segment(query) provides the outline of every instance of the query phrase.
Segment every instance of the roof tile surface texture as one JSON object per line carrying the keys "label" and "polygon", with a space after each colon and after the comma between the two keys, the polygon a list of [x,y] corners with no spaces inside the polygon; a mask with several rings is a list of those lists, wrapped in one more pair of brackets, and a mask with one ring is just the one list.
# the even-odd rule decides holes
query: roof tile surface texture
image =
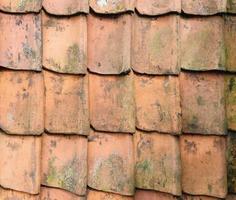
{"label": "roof tile surface texture", "polygon": [[236,200],[236,46],[236,1],[231,0],[58,0],[0,0],[0,184],[0,200],[206,200]]}

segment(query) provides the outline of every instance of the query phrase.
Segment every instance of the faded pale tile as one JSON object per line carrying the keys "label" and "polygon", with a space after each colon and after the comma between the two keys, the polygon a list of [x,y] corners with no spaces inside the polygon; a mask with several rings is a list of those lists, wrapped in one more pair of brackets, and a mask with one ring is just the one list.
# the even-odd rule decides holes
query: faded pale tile
{"label": "faded pale tile", "polygon": [[0,30],[1,34],[0,41],[0,66],[12,69],[19,70],[31,70],[40,71],[42,67],[41,58],[42,60],[41,49],[41,14],[12,14],[0,13]]}
{"label": "faded pale tile", "polygon": [[149,17],[141,17],[135,14],[134,21],[133,29],[132,50],[132,67],[136,72],[148,74],[178,74],[180,70],[178,64],[178,34],[179,16],[175,15],[171,15],[151,18]]}
{"label": "faded pale tile", "polygon": [[133,200],[133,198],[132,197],[124,196],[116,194],[106,192],[91,190],[89,190],[88,193],[87,200]]}
{"label": "faded pale tile", "polygon": [[131,133],[135,132],[135,107],[133,85],[133,74],[118,76],[102,76],[93,74],[89,74],[89,78],[90,118],[91,125],[97,130],[101,131],[114,132],[127,132]]}
{"label": "faded pale tile", "polygon": [[193,17],[189,18],[185,17],[181,18],[180,23],[180,45],[181,49],[180,58],[180,64],[183,69],[200,71],[215,70],[224,70],[225,68],[224,38],[224,19],[220,16],[214,16],[205,18],[201,17]]}
{"label": "faded pale tile", "polygon": [[183,133],[199,134],[220,135],[226,134],[226,124],[225,99],[225,86],[224,75],[213,72],[204,73],[200,73],[182,72],[180,75],[181,101],[182,109]]}
{"label": "faded pale tile", "polygon": [[236,13],[236,0],[227,0],[227,12],[232,13]]}
{"label": "faded pale tile", "polygon": [[134,199],[137,200],[176,200],[179,198],[177,198],[172,195],[165,193],[157,192],[149,190],[136,190],[135,197]]}
{"label": "faded pale tile", "polygon": [[89,131],[88,102],[88,77],[84,76],[67,75],[63,74],[59,74],[44,70],[45,94],[45,128],[48,132],[52,133],[71,134],[76,134],[87,135]]}
{"label": "faded pale tile", "polygon": [[135,0],[90,0],[90,7],[97,13],[106,14],[110,14],[121,13],[129,11],[134,11],[134,6]]}
{"label": "faded pale tile", "polygon": [[157,131],[163,133],[180,134],[181,130],[181,113],[180,102],[179,85],[179,81],[178,77],[174,76],[153,76],[135,75],[135,90],[136,112],[136,127],[143,130],[148,131]]}
{"label": "faded pale tile", "polygon": [[91,14],[88,17],[88,67],[90,71],[102,74],[120,74],[126,72],[130,69],[130,65],[131,33],[131,15],[129,14],[118,15],[111,17],[98,16]]}
{"label": "faded pale tile", "polygon": [[185,13],[199,15],[211,15],[219,13],[227,11],[226,10],[226,6],[227,0],[182,0],[182,9]]}
{"label": "faded pale tile", "polygon": [[86,197],[76,195],[72,193],[68,192],[64,190],[53,188],[46,187],[42,187],[41,190],[41,200],[86,200]]}
{"label": "faded pale tile", "polygon": [[4,189],[0,187],[0,199],[3,200],[40,200],[40,196],[38,195],[34,195],[26,193],[16,191],[7,189]]}
{"label": "faded pale tile", "polygon": [[137,0],[136,3],[136,7],[139,13],[145,15],[158,15],[163,14],[174,11],[179,12],[181,12],[181,0],[149,0],[147,4],[147,1],[145,0]]}
{"label": "faded pale tile", "polygon": [[179,145],[177,137],[169,135],[156,133],[146,133],[138,131],[134,134],[135,156],[135,167],[136,187],[139,188],[159,191],[169,193],[175,195],[181,195],[181,165]]}
{"label": "faded pale tile", "polygon": [[42,164],[41,183],[46,186],[60,188],[69,191],[78,195],[86,195],[87,177],[87,138],[83,136],[69,136],[51,135],[43,134],[42,159]]}
{"label": "faded pale tile", "polygon": [[43,114],[44,106],[44,96],[43,77],[41,73],[34,72],[18,71],[10,71],[0,71],[0,128],[9,134],[30,135],[38,135],[43,133],[44,127],[44,119]]}
{"label": "faded pale tile", "polygon": [[87,70],[87,21],[85,15],[76,15],[78,16],[60,18],[53,16],[48,15],[44,13],[43,16],[43,66],[48,69],[58,72],[62,73],[79,74],[85,74]]}
{"label": "faded pale tile", "polygon": [[226,165],[227,167],[226,158],[226,141],[224,137],[220,136],[206,136],[186,135],[180,137],[180,143],[182,166],[182,182],[183,192],[194,195],[203,195],[216,197],[221,198],[225,198],[227,193],[227,172]]}
{"label": "faded pale tile", "polygon": [[133,144],[132,135],[127,134],[123,134],[115,133],[117,134],[110,133],[96,132],[92,131],[89,137],[88,150],[88,186],[95,189],[106,192],[110,192],[119,194],[124,195],[134,195],[134,163]]}
{"label": "faded pale tile", "polygon": [[7,12],[19,13],[32,12],[39,12],[42,6],[42,0],[8,0],[1,0],[0,3],[0,10]]}
{"label": "faded pale tile", "polygon": [[0,165],[0,184],[2,187],[24,192],[32,194],[38,194],[40,189],[40,173],[41,151],[41,138],[32,136],[11,136],[4,134],[2,131],[0,134],[0,150],[1,154]]}
{"label": "faded pale tile", "polygon": [[47,12],[52,14],[59,15],[72,15],[78,13],[88,13],[89,11],[89,5],[88,1],[90,0],[56,0],[58,1],[52,0],[43,0],[43,6]]}

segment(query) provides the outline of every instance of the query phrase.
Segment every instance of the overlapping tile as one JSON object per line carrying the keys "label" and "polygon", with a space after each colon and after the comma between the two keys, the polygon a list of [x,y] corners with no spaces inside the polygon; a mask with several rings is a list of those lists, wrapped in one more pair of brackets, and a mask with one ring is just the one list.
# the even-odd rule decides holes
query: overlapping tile
{"label": "overlapping tile", "polygon": [[156,133],[146,133],[138,131],[134,134],[135,156],[135,175],[136,179],[135,183],[137,188],[153,190],[169,193],[176,195],[181,195],[181,167],[180,152],[179,147],[178,138],[174,136]]}
{"label": "overlapping tile", "polygon": [[54,16],[48,15],[44,13],[43,16],[43,66],[48,69],[58,72],[62,73],[79,74],[85,74],[87,69],[87,21],[85,15],[76,15],[78,16],[59,18]]}
{"label": "overlapping tile", "polygon": [[181,110],[180,105],[179,82],[178,77],[172,76],[151,76],[135,75],[135,90],[136,112],[136,124],[137,128],[147,131],[157,131],[162,133],[179,134],[181,130]]}
{"label": "overlapping tile", "polygon": [[133,76],[132,74],[121,76],[102,76],[94,74],[89,74],[89,83],[90,121],[91,124],[96,130],[110,132],[125,132],[131,133],[135,132],[135,105],[134,101],[133,80]]}
{"label": "overlapping tile", "polygon": [[90,6],[96,13],[107,14],[114,14],[121,13],[129,11],[134,11],[134,8],[135,0],[90,0]]}
{"label": "overlapping tile", "polygon": [[90,71],[102,74],[120,74],[126,72],[130,69],[130,65],[131,37],[131,20],[132,18],[130,14],[119,15],[111,17],[107,17],[90,14],[88,17],[88,67]]}
{"label": "overlapping tile", "polygon": [[227,12],[232,13],[236,13],[236,1],[234,0],[228,0],[227,3]]}
{"label": "overlapping tile", "polygon": [[190,195],[185,194],[184,196],[183,194],[183,200],[221,200],[218,198],[206,196],[202,196]]}
{"label": "overlapping tile", "polygon": [[59,74],[44,70],[45,94],[45,128],[49,133],[76,134],[87,135],[89,130],[88,107],[88,78],[83,76],[79,76]]}
{"label": "overlapping tile", "polygon": [[225,88],[224,75],[213,72],[214,73],[203,73],[199,72],[194,73],[190,72],[182,72],[180,76],[181,99],[182,111],[183,131],[184,133],[201,134],[205,134],[222,135],[226,134],[226,124],[225,101]]}
{"label": "overlapping tile", "polygon": [[0,196],[1,200],[40,200],[40,196],[38,195],[32,195],[27,193],[19,192],[12,190],[11,190],[0,188]]}
{"label": "overlapping tile", "polygon": [[88,151],[88,186],[94,189],[100,190],[106,192],[110,192],[130,196],[134,194],[134,160],[133,145],[132,136],[128,134],[110,133],[97,132],[91,131],[89,138]]}
{"label": "overlapping tile", "polygon": [[0,5],[0,10],[7,12],[18,13],[35,12],[39,12],[42,6],[42,0],[8,0],[1,0]]}
{"label": "overlapping tile", "polygon": [[224,27],[224,19],[220,16],[214,16],[205,18],[201,17],[182,17],[180,23],[180,44],[181,48],[180,59],[180,64],[183,69],[200,71],[215,70],[224,70],[225,68],[224,38],[224,33],[223,35]]}
{"label": "overlapping tile", "polygon": [[180,70],[179,71],[178,56],[178,34],[179,20],[179,16],[175,15],[171,15],[159,17],[152,17],[154,18],[146,17],[141,17],[135,14],[134,21],[133,29],[132,48],[132,66],[133,70],[140,73],[149,74],[178,74]]}
{"label": "overlapping tile", "polygon": [[226,141],[224,137],[220,136],[208,136],[190,135],[180,136],[180,143],[182,166],[182,182],[183,192],[194,195],[203,195],[216,197],[221,198],[225,198],[227,194],[227,182],[226,159]]}
{"label": "overlapping tile", "polygon": [[166,193],[156,192],[149,190],[137,190],[135,194],[135,200],[175,200],[179,199],[177,198],[172,195]]}
{"label": "overlapping tile", "polygon": [[24,71],[10,71],[0,71],[0,128],[9,134],[30,135],[38,135],[42,133],[44,129],[44,121],[43,116],[44,108],[44,96],[43,77],[41,73],[32,72]]}
{"label": "overlapping tile", "polygon": [[103,192],[101,191],[89,190],[88,193],[87,200],[133,200],[133,198],[132,197],[124,196],[112,193]]}
{"label": "overlapping tile", "polygon": [[148,4],[146,0],[136,0],[136,8],[140,14],[145,15],[149,15],[151,16],[163,14],[171,12],[181,12],[181,0],[150,0]]}
{"label": "overlapping tile", "polygon": [[11,15],[13,14],[0,13],[0,29],[1,33],[0,42],[0,66],[12,69],[19,70],[31,70],[40,71],[42,66],[41,60],[42,54],[41,56],[42,47],[41,49],[42,44],[41,39],[41,14],[27,14],[23,15],[17,14]]}
{"label": "overlapping tile", "polygon": [[87,177],[87,139],[82,136],[68,136],[50,135],[44,134],[42,142],[42,168],[41,179],[42,185],[59,188],[69,191],[78,195],[86,195]]}
{"label": "overlapping tile", "polygon": [[49,13],[56,15],[72,15],[78,13],[88,13],[89,11],[89,5],[88,0],[56,0],[58,1],[50,0],[43,0],[43,6],[45,10]]}
{"label": "overlapping tile", "polygon": [[[40,182],[41,144],[41,138],[32,136],[9,136],[2,132],[0,134],[0,150],[1,154],[0,165],[0,185],[6,188],[12,189],[18,191],[25,192],[31,194],[38,194],[40,191]],[[9,193],[5,195],[10,195]]]}
{"label": "overlapping tile", "polygon": [[231,194],[227,196],[226,200],[235,200],[236,199],[236,195]]}

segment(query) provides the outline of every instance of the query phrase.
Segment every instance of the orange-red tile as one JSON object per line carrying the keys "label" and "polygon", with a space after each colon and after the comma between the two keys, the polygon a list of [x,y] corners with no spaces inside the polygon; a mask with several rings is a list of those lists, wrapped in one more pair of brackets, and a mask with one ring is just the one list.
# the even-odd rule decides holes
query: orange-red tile
{"label": "orange-red tile", "polygon": [[90,7],[97,13],[107,14],[122,13],[128,11],[132,11],[134,10],[134,6],[135,0],[90,0]]}
{"label": "orange-red tile", "polygon": [[185,13],[199,15],[212,15],[218,13],[225,12],[226,10],[226,0],[189,0],[182,0],[182,9]]}
{"label": "orange-red tile", "polygon": [[41,195],[40,193],[41,199],[42,200],[86,200],[86,198],[85,197],[76,195],[72,193],[68,192],[64,190],[53,188],[46,187],[42,187],[41,190]]}
{"label": "orange-red tile", "polygon": [[180,76],[181,99],[182,111],[183,128],[183,132],[188,133],[209,134],[218,135],[222,135],[226,134],[226,125],[225,102],[224,77],[222,74],[214,73],[200,73],[182,72]]}
{"label": "orange-red tile", "polygon": [[89,5],[88,0],[56,0],[58,1],[52,0],[43,0],[43,6],[47,12],[52,14],[59,15],[72,15],[78,13],[88,13],[89,11]]}
{"label": "orange-red tile", "polygon": [[42,63],[41,62],[41,45],[42,47],[41,40],[41,14],[27,14],[23,15],[17,14],[11,15],[13,14],[0,13],[0,29],[1,33],[0,42],[0,66],[17,70],[33,70],[40,71]]}
{"label": "orange-red tile", "polygon": [[76,15],[78,16],[60,18],[53,16],[48,15],[44,13],[43,16],[43,66],[46,68],[57,72],[75,74],[85,74],[87,70],[87,21],[85,15]]}
{"label": "orange-red tile", "polygon": [[0,188],[0,199],[3,200],[40,200],[40,196],[38,195],[32,195],[27,193],[19,192],[12,190],[11,190]]}
{"label": "orange-red tile", "polygon": [[234,42],[236,39],[236,16],[226,16],[225,19],[225,25],[224,30],[225,36],[226,60],[226,70],[231,71],[236,71],[236,45],[235,47]]}
{"label": "orange-red tile", "polygon": [[136,190],[135,196],[135,200],[177,200],[177,198],[172,195],[165,193],[158,192],[147,190]]}
{"label": "orange-red tile", "polygon": [[0,185],[7,188],[32,194],[38,194],[40,189],[40,182],[41,148],[41,138],[32,136],[11,136],[4,134],[6,133],[0,132],[0,153],[1,157],[0,162]]}
{"label": "orange-red tile", "polygon": [[60,74],[55,73],[48,71],[44,71],[45,93],[45,128],[48,132],[53,133],[72,134],[70,133],[76,134],[87,135],[89,130],[88,105],[88,76],[80,76]]}
{"label": "orange-red tile", "polygon": [[94,189],[100,190],[105,192],[109,192],[116,193],[123,195],[134,195],[134,161],[133,144],[132,135],[127,134],[123,134],[115,133],[117,134],[110,133],[96,132],[92,131],[89,137],[88,150],[88,186]]}
{"label": "orange-red tile", "polygon": [[88,16],[88,67],[90,71],[102,74],[120,74],[129,70],[130,68],[130,60],[131,38],[131,14],[125,14],[112,17],[97,16],[92,14]]}
{"label": "orange-red tile", "polygon": [[176,195],[181,195],[181,181],[180,183],[181,175],[181,165],[179,145],[177,137],[165,134],[153,133],[146,133],[139,131],[137,131],[134,136],[135,154],[135,176],[136,180],[135,182],[137,188],[153,190],[169,193]]}
{"label": "orange-red tile", "polygon": [[224,137],[220,136],[205,136],[187,135],[185,136],[181,136],[180,140],[180,144],[182,165],[182,182],[183,192],[194,195],[204,195],[222,198],[226,197],[227,191],[226,152],[226,141]]}
{"label": "orange-red tile", "polygon": [[134,21],[133,29],[132,50],[132,68],[137,72],[148,74],[175,74],[179,73],[178,58],[178,33],[179,17],[176,15],[171,15],[159,17],[152,17],[154,18],[146,17],[141,17],[135,14]]}
{"label": "orange-red tile", "polygon": [[42,6],[42,0],[29,0],[31,1],[23,0],[1,0],[0,5],[0,10],[7,12],[21,13],[30,12],[39,12]]}
{"label": "orange-red tile", "polygon": [[0,128],[6,132],[10,134],[38,135],[42,133],[44,129],[43,108],[44,100],[44,96],[43,77],[41,73],[21,71],[10,71],[0,71]]}
{"label": "orange-red tile", "polygon": [[43,134],[42,159],[42,166],[41,181],[43,185],[59,188],[69,191],[78,195],[86,195],[87,177],[87,141],[86,137],[82,136],[69,136],[51,135]]}
{"label": "orange-red tile", "polygon": [[136,3],[136,7],[139,13],[145,15],[158,15],[174,11],[179,12],[181,12],[181,0],[149,0],[148,4],[146,0],[137,0]]}
{"label": "orange-red tile", "polygon": [[133,200],[133,198],[132,197],[124,196],[112,193],[105,192],[92,190],[89,190],[88,193],[87,200]]}
{"label": "orange-red tile", "polygon": [[134,101],[133,80],[133,76],[132,74],[121,76],[102,76],[93,74],[89,74],[89,81],[90,115],[90,120],[92,125],[95,129],[100,131],[117,132],[128,132],[132,133],[135,132],[135,105]]}
{"label": "orange-red tile", "polygon": [[137,128],[148,131],[155,131],[174,134],[179,134],[181,130],[181,113],[180,102],[179,85],[179,81],[178,77],[174,76],[153,76],[135,75],[135,90],[136,112],[136,124]]}
{"label": "orange-red tile", "polygon": [[224,22],[223,18],[220,16],[209,17],[205,18],[201,17],[181,18],[180,23],[180,43],[181,48],[180,59],[181,67],[184,69],[200,71],[213,70],[224,70],[225,68],[224,40],[223,28]]}
{"label": "orange-red tile", "polygon": [[186,194],[182,196],[182,200],[221,200],[218,198],[206,196],[198,196],[188,195]]}

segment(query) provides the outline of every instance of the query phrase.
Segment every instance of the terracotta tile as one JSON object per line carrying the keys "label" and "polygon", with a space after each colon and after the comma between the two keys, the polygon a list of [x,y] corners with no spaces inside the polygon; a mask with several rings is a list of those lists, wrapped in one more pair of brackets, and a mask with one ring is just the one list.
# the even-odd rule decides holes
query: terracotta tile
{"label": "terracotta tile", "polygon": [[58,1],[52,0],[43,0],[43,6],[47,12],[52,14],[59,15],[72,15],[76,13],[88,13],[89,11],[89,5],[88,0],[56,0]]}
{"label": "terracotta tile", "polygon": [[105,192],[109,192],[116,193],[123,195],[134,195],[134,162],[133,145],[132,136],[128,134],[114,134],[99,132],[95,132],[91,131],[89,138],[88,153],[88,186],[94,189],[100,190]]}
{"label": "terracotta tile", "polygon": [[228,137],[227,148],[227,158],[228,164],[227,162],[228,171],[227,176],[228,174],[228,191],[231,193],[236,193],[236,161],[235,163],[236,157],[236,133],[234,132],[230,132]]}
{"label": "terracotta tile", "polygon": [[177,45],[178,37],[178,31],[179,17],[176,15],[171,15],[159,17],[152,17],[154,18],[146,17],[139,17],[137,14],[134,18],[133,34],[132,45],[132,65],[133,69],[137,72],[148,74],[179,74],[178,58],[178,43]]}
{"label": "terracotta tile", "polygon": [[180,76],[181,100],[182,109],[183,127],[183,132],[188,133],[209,134],[222,135],[226,134],[226,122],[225,105],[224,76],[220,74],[216,73],[195,73],[183,72]]}
{"label": "terracotta tile", "polygon": [[236,13],[236,0],[228,0],[227,3],[227,12],[232,13]]}
{"label": "terracotta tile", "polygon": [[121,76],[102,76],[91,74],[89,76],[90,114],[90,120],[92,125],[95,129],[100,131],[117,132],[128,132],[132,133],[135,132],[135,108],[134,101],[133,80],[133,76],[132,74]]}
{"label": "terracotta tile", "polygon": [[174,76],[147,76],[135,75],[136,112],[136,124],[137,128],[148,131],[155,131],[167,133],[178,134],[181,132],[181,113],[180,102],[179,85],[179,81],[178,77]]}
{"label": "terracotta tile", "polygon": [[41,37],[41,14],[29,14],[23,15],[17,14],[11,15],[13,14],[0,13],[0,29],[1,33],[0,42],[0,66],[12,69],[19,70],[33,70],[40,71],[41,69]]}
{"label": "terracotta tile", "polygon": [[128,11],[134,11],[134,6],[135,0],[90,0],[90,7],[97,13],[107,14],[122,13]]}
{"label": "terracotta tile", "polygon": [[104,192],[92,190],[89,190],[87,200],[133,200],[133,198],[131,198],[133,197],[123,196],[116,194]]}
{"label": "terracotta tile", "polygon": [[181,12],[181,0],[149,0],[148,4],[146,0],[137,0],[136,4],[136,8],[140,14],[147,15],[157,15],[167,13],[172,11]]}
{"label": "terracotta tile", "polygon": [[225,39],[226,57],[226,69],[229,71],[236,71],[236,48],[234,44],[234,42],[236,39],[236,17],[234,16],[226,16],[225,19],[225,25],[224,29]]}
{"label": "terracotta tile", "polygon": [[224,27],[223,29],[224,22],[223,18],[219,16],[214,16],[206,18],[201,17],[181,18],[180,23],[180,36],[181,54],[181,67],[184,69],[201,71],[212,70],[224,70],[225,65],[224,42],[223,33]]}
{"label": "terracotta tile", "polygon": [[236,200],[236,195],[233,194],[229,194],[226,199],[227,200]]}
{"label": "terracotta tile", "polygon": [[67,136],[51,135],[43,134],[42,168],[42,172],[41,176],[43,185],[48,186],[59,188],[69,191],[78,195],[86,195],[87,177],[87,141],[86,137],[80,136]]}
{"label": "terracotta tile", "polygon": [[182,182],[183,192],[194,195],[204,195],[222,198],[226,197],[227,191],[227,183],[226,160],[226,141],[224,137],[218,136],[201,136],[188,135],[180,137],[180,143],[182,166]]}
{"label": "terracotta tile", "polygon": [[90,71],[102,74],[120,74],[129,70],[130,68],[130,60],[131,38],[131,14],[125,14],[111,17],[107,17],[97,16],[92,14],[88,16],[88,67]]}
{"label": "terracotta tile", "polygon": [[181,195],[181,181],[180,183],[181,175],[181,165],[179,145],[177,137],[169,135],[156,133],[146,133],[138,131],[134,134],[135,156],[135,163],[136,187],[139,188],[159,191],[173,194],[174,195]]}
{"label": "terracotta tile", "polygon": [[148,190],[137,190],[135,196],[135,200],[177,200],[177,198],[171,195],[166,193],[156,192]]}
{"label": "terracotta tile", "polygon": [[6,132],[10,134],[38,135],[42,133],[44,129],[43,110],[43,103],[44,99],[43,97],[44,93],[43,82],[43,78],[42,74],[34,72],[18,71],[0,71],[0,128]]}
{"label": "terracotta tile", "polygon": [[221,200],[219,198],[204,196],[197,196],[187,195],[183,195],[182,200]]}
{"label": "terracotta tile", "polygon": [[226,8],[226,1],[228,0],[210,0],[212,1],[206,0],[182,0],[182,10],[186,13],[198,15],[211,15],[222,12],[225,12]]}
{"label": "terracotta tile", "polygon": [[0,188],[0,199],[3,200],[40,200],[40,199],[39,195],[33,195],[25,193],[15,191],[11,190],[4,189]]}
{"label": "terracotta tile", "polygon": [[54,188],[42,187],[41,190],[41,200],[86,200],[86,198],[82,196],[78,196],[72,193],[59,189]]}
{"label": "terracotta tile", "polygon": [[54,71],[63,73],[80,74],[85,74],[87,69],[87,23],[85,15],[76,15],[78,16],[60,18],[53,16],[48,15],[44,13],[43,16],[43,65],[44,67]]}
{"label": "terracotta tile", "polygon": [[0,134],[0,150],[1,154],[0,165],[0,184],[2,187],[24,192],[32,194],[36,194],[39,193],[40,187],[40,172],[41,150],[41,138],[32,136],[11,136],[4,134],[2,131]]}
{"label": "terracotta tile", "polygon": [[232,130],[236,130],[236,76],[232,74],[233,75],[227,75],[225,76],[226,82],[226,99],[227,117],[227,121],[228,129]]}
{"label": "terracotta tile", "polygon": [[44,71],[45,91],[45,127],[48,132],[53,133],[58,133],[69,134],[73,133],[76,134],[87,135],[90,127],[89,123],[88,112],[88,76],[80,76],[68,75],[53,73],[49,71]]}
{"label": "terracotta tile", "polygon": [[15,1],[9,0],[1,0],[0,5],[0,10],[7,12],[21,13],[30,12],[39,12],[42,6],[42,0],[33,0],[29,1],[25,0],[13,0]]}

